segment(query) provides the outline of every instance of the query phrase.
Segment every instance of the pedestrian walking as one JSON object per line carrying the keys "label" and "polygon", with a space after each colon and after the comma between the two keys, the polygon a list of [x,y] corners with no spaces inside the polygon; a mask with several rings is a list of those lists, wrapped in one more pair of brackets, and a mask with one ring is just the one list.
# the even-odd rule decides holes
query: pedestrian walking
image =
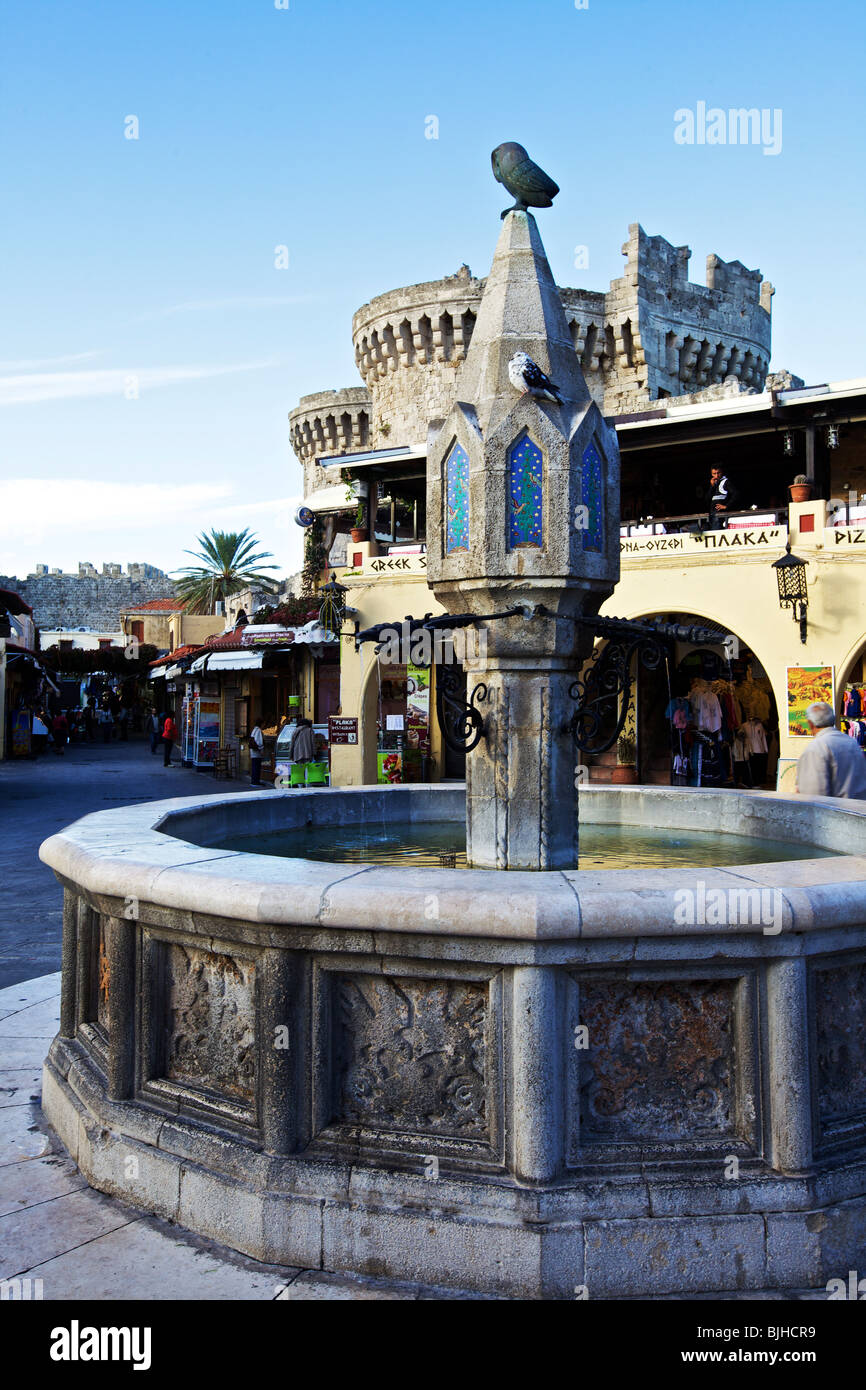
{"label": "pedestrian walking", "polygon": [[53,717],[52,724],[53,750],[57,755],[64,755],[65,748],[68,738],[68,722],[64,713],[60,711]]}
{"label": "pedestrian walking", "polygon": [[101,731],[103,744],[110,744],[112,737],[114,719],[110,709],[106,706],[100,706],[97,712],[97,721]]}
{"label": "pedestrian walking", "polygon": [[250,734],[249,744],[251,773],[250,780],[253,786],[261,786],[261,772],[264,742],[263,732],[258,722],[256,722]]}
{"label": "pedestrian walking", "polygon": [[148,720],[148,733],[150,734],[151,750],[151,755],[155,754],[161,741],[162,734],[161,729],[162,729],[160,717],[155,708],[151,713]]}
{"label": "pedestrian walking", "polygon": [[164,753],[164,767],[169,767],[171,764],[171,755],[174,742],[177,740],[177,727],[170,713],[167,713],[164,718],[162,733],[162,737]]}
{"label": "pedestrian walking", "polygon": [[815,738],[799,757],[796,770],[797,792],[804,795],[857,799],[866,799],[866,756],[855,740],[835,727],[835,715],[831,706],[824,702],[815,702],[806,708],[806,719]]}
{"label": "pedestrian walking", "polygon": [[117,720],[121,741],[128,741],[129,712],[126,706],[121,705],[118,711]]}

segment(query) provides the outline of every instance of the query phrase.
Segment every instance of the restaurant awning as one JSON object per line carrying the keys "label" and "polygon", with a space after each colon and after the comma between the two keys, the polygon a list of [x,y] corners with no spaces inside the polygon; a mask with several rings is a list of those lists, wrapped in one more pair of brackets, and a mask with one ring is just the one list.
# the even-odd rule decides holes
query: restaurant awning
{"label": "restaurant awning", "polygon": [[264,653],[250,650],[242,651],[214,652],[207,657],[207,673],[223,670],[253,670],[262,668]]}
{"label": "restaurant awning", "polygon": [[163,665],[152,669],[151,668],[149,675],[149,680],[153,680],[165,677],[166,667]]}

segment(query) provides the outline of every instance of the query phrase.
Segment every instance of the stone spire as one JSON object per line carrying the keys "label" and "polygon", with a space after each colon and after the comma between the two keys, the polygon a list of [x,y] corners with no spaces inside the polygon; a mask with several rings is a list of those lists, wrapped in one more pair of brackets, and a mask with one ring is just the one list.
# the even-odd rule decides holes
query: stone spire
{"label": "stone spire", "polygon": [[516,352],[525,351],[559,388],[567,412],[588,404],[590,395],[574,348],[559,291],[556,287],[533,215],[516,211],[505,218],[464,365],[458,378],[457,400],[473,403],[480,429],[487,435],[514,406],[515,392],[508,379],[508,363]]}
{"label": "stone spire", "polygon": [[[619,578],[619,455],[615,433],[592,402],[570,339],[565,316],[532,215],[513,210],[505,220],[453,406],[445,421],[432,426],[428,454],[428,584],[448,612],[486,615],[521,607],[521,615],[482,624],[481,641],[464,659],[468,689],[483,685],[484,737],[467,759],[467,851],[470,863],[483,867],[552,869],[574,866],[577,852],[577,810],[574,748],[568,726],[574,707],[567,693],[593,641],[572,619],[596,612]],[[562,404],[519,393],[509,379],[508,364],[517,351],[524,351],[555,382]]]}

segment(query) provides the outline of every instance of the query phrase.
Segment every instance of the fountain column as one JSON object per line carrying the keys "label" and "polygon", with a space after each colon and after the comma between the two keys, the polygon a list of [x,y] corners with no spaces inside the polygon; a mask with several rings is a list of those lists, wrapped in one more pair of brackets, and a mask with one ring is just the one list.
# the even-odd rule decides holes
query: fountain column
{"label": "fountain column", "polygon": [[[428,583],[448,612],[487,615],[519,608],[519,614],[471,629],[464,653],[468,692],[483,684],[484,737],[467,759],[467,857],[476,867],[551,870],[575,865],[577,849],[577,779],[569,723],[574,707],[567,692],[593,642],[571,619],[596,613],[619,579],[619,454],[615,433],[590,398],[534,218],[528,212],[512,211],[505,219],[452,409],[446,420],[432,424],[428,460]],[[560,402],[521,392],[509,379],[509,364],[517,353],[525,352],[556,385]]]}

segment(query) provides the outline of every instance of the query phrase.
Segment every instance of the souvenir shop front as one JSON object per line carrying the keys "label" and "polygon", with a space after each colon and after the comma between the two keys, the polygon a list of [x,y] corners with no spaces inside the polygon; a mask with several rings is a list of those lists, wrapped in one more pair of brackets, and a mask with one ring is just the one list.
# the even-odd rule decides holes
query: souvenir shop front
{"label": "souvenir shop front", "polygon": [[[636,702],[635,735],[638,780],[676,786],[762,788],[774,788],[779,749],[779,725],[776,703],[770,681],[757,656],[731,633],[719,630],[717,645],[694,647],[686,643],[670,642],[666,660],[654,671],[637,670],[634,688]],[[698,626],[701,620],[685,614],[657,615],[669,622]]]}
{"label": "souvenir shop front", "polygon": [[380,784],[429,781],[430,747],[430,718],[431,672],[429,667],[383,664],[378,667],[376,692],[377,706],[377,779]]}

